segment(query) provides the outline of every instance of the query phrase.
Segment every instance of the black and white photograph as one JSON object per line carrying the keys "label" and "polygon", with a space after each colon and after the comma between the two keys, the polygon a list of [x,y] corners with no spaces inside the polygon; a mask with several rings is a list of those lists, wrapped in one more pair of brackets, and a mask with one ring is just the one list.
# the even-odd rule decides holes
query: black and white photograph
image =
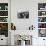
{"label": "black and white photograph", "polygon": [[17,17],[20,19],[25,19],[23,18],[28,19],[29,17],[29,11],[25,11],[17,13]]}

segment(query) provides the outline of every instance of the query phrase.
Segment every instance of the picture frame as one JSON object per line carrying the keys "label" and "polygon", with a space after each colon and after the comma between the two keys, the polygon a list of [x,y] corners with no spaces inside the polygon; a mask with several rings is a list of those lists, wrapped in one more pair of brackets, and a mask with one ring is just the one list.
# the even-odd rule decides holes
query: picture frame
{"label": "picture frame", "polygon": [[21,11],[23,12],[18,12],[17,15],[18,18],[21,19],[29,19],[29,11]]}

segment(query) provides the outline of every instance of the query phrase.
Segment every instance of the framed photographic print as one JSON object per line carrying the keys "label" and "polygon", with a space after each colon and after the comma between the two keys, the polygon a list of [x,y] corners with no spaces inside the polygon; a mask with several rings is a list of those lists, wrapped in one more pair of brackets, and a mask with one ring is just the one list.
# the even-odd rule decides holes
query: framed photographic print
{"label": "framed photographic print", "polygon": [[29,11],[22,11],[24,12],[19,12],[17,13],[17,17],[20,19],[25,19],[23,18],[28,19],[29,17]]}

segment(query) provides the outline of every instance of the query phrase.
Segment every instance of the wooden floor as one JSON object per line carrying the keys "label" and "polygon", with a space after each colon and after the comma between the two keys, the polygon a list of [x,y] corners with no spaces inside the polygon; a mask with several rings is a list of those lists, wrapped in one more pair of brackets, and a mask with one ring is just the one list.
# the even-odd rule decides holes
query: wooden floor
{"label": "wooden floor", "polygon": [[1,46],[9,46],[7,45],[0,45]]}

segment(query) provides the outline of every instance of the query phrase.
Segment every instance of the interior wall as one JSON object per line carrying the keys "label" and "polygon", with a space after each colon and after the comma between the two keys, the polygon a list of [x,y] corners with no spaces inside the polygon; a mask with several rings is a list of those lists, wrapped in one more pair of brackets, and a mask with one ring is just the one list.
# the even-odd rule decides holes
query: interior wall
{"label": "interior wall", "polygon": [[[29,28],[29,26],[34,25],[36,28],[37,26],[36,27],[37,23],[36,25],[37,21],[37,2],[30,0],[15,0],[15,3],[12,4],[11,9],[12,9],[11,13],[12,17],[11,16],[12,23],[13,21],[16,26],[16,29],[19,30],[28,30]],[[17,18],[17,13],[22,11],[29,11],[29,19],[21,19]],[[13,1],[12,0],[12,2],[13,2]],[[32,2],[33,2],[33,3],[32,4]],[[14,10],[14,8],[15,8],[15,9]],[[14,11],[14,12],[13,13],[13,11]]]}
{"label": "interior wall", "polygon": [[[40,46],[41,44],[43,44],[42,46],[45,45],[43,44],[43,38],[38,38],[38,29],[37,28],[38,28],[38,18],[37,17],[38,17],[38,3],[45,3],[46,2],[46,0],[11,0],[11,22],[14,23],[14,25],[16,25],[16,28],[17,30],[15,31],[20,32],[19,30],[23,30],[23,31],[25,30],[28,29],[29,26],[31,26],[33,24],[35,26],[35,30],[34,30],[36,32],[35,34],[33,33],[34,35],[33,36],[37,36],[37,37],[33,37],[32,41],[33,41],[33,44],[34,46]],[[19,19],[17,17],[17,13],[21,11],[28,10],[29,11],[29,15],[30,16],[29,19]],[[26,33],[26,31],[25,32]],[[23,32],[24,33],[24,32]],[[38,44],[39,43],[39,44]]]}

